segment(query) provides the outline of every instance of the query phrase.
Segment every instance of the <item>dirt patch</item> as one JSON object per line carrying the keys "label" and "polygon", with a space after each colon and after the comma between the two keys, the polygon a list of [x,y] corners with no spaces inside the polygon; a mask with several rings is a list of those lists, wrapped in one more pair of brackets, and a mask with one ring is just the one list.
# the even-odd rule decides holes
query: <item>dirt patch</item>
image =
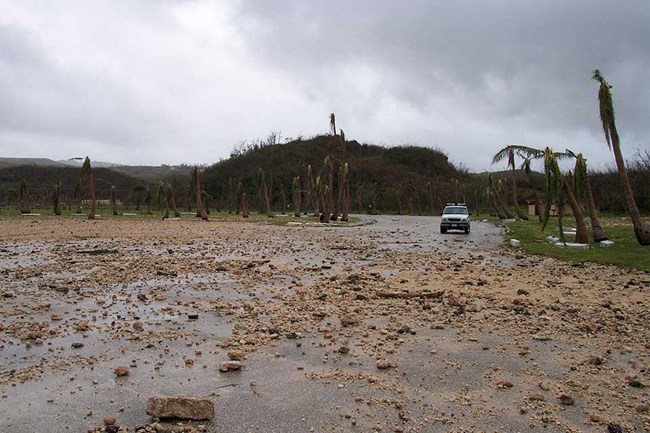
{"label": "dirt patch", "polygon": [[[648,394],[650,349],[649,274],[600,264],[575,264],[502,252],[499,227],[474,222],[471,235],[437,233],[438,218],[377,217],[376,224],[349,228],[287,227],[241,223],[110,219],[99,221],[45,218],[0,220],[0,411],[9,415],[0,420],[0,432],[86,431],[102,425],[104,417],[113,416],[131,431],[152,421],[144,411],[149,396],[185,394],[214,400],[216,417],[200,427],[213,432],[358,431],[426,432],[431,431],[606,431],[609,423],[633,433],[649,429]],[[219,367],[234,350],[242,357],[242,369],[221,373]],[[122,365],[130,372],[118,378],[113,371]]]}

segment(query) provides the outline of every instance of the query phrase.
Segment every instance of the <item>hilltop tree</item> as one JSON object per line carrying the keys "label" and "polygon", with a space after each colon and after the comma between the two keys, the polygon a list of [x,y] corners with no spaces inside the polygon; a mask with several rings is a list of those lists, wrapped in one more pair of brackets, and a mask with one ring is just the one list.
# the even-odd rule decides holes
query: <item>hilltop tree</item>
{"label": "hilltop tree", "polygon": [[633,224],[635,235],[639,244],[643,246],[650,245],[650,225],[647,221],[643,220],[637,206],[625,165],[624,159],[620,147],[620,142],[616,126],[612,96],[610,90],[612,87],[604,78],[599,70],[594,70],[592,78],[600,83],[598,93],[599,107],[600,117],[604,133],[609,149],[613,150],[623,192],[624,199]]}

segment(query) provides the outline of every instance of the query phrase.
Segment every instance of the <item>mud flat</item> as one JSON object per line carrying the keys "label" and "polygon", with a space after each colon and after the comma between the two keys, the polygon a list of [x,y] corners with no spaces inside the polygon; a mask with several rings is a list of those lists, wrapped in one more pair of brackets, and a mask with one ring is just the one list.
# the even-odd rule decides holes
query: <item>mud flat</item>
{"label": "mud flat", "polygon": [[[439,219],[430,217],[375,217],[376,224],[353,227],[280,226],[185,219],[165,222],[132,218],[95,221],[41,217],[0,220],[0,432],[102,431],[104,417],[114,417],[125,432],[153,422],[145,410],[150,396],[185,394],[213,400],[216,414],[213,420],[158,427],[178,431],[239,432],[479,432],[486,431],[603,432],[612,431],[641,432],[650,430],[650,347],[649,274],[606,265],[562,263],[552,259],[519,255],[501,248],[501,229],[486,223],[473,223],[471,234],[438,234]],[[233,357],[241,359],[241,369],[220,373],[219,366]]]}

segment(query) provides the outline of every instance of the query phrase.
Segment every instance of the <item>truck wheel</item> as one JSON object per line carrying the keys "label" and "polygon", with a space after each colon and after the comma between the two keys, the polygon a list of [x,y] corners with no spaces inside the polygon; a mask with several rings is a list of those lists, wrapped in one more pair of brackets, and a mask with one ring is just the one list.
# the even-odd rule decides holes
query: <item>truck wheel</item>
{"label": "truck wheel", "polygon": [[464,234],[468,234],[470,233],[470,229],[468,226],[467,228],[465,228],[464,232],[466,233]]}
{"label": "truck wheel", "polygon": [[447,231],[447,229],[442,227],[440,229],[441,234],[445,234]]}

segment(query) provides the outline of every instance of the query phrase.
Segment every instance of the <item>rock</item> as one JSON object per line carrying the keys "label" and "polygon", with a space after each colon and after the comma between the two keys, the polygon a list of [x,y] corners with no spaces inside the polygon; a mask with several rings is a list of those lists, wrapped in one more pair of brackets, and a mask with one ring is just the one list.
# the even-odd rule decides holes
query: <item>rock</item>
{"label": "rock", "polygon": [[609,433],[623,433],[623,431],[622,427],[618,424],[614,423],[610,423],[607,427]]}
{"label": "rock", "polygon": [[116,418],[113,416],[107,416],[103,418],[103,423],[108,426],[110,425],[114,425],[116,422]]}
{"label": "rock", "polygon": [[87,321],[78,321],[74,326],[76,330],[80,332],[84,332],[88,330],[90,327],[90,326]]}
{"label": "rock", "polygon": [[531,401],[539,401],[543,402],[546,400],[543,394],[533,394],[528,397],[528,399]]}
{"label": "rock", "polygon": [[339,347],[338,352],[341,354],[345,354],[349,353],[350,349],[348,346],[344,345]]}
{"label": "rock", "polygon": [[238,350],[228,351],[227,356],[228,356],[230,360],[236,361],[240,361],[244,359],[246,354],[242,351]]}
{"label": "rock", "polygon": [[190,396],[156,396],[148,398],[146,413],[151,416],[157,418],[175,418],[193,420],[208,420],[214,418],[215,414],[214,404],[211,400]]}
{"label": "rock", "polygon": [[635,388],[642,388],[643,386],[643,385],[639,380],[633,379],[628,382],[628,385]]}
{"label": "rock", "polygon": [[514,386],[511,382],[507,381],[504,380],[497,383],[497,388],[502,389],[512,388]]}
{"label": "rock", "polygon": [[134,324],[132,325],[134,330],[139,332],[143,331],[144,328],[142,322],[140,321],[136,321],[132,323]]}
{"label": "rock", "polygon": [[510,241],[510,245],[515,248],[520,247],[521,243],[520,241],[515,239],[511,239]]}
{"label": "rock", "polygon": [[384,359],[381,359],[376,361],[376,365],[377,369],[382,369],[397,368],[398,364],[397,363],[393,361],[389,361]]}
{"label": "rock", "polygon": [[72,348],[75,349],[81,348],[84,347],[84,344],[79,342],[73,342],[71,345]]}
{"label": "rock", "polygon": [[355,325],[359,324],[359,319],[357,316],[350,314],[342,316],[341,319],[341,325],[344,327]]}
{"label": "rock", "polygon": [[115,368],[114,372],[117,377],[121,377],[126,376],[129,374],[129,368],[125,366],[117,366],[119,367]]}
{"label": "rock", "polygon": [[558,397],[558,398],[560,402],[562,405],[571,406],[575,404],[575,400],[572,397],[565,394],[563,394]]}
{"label": "rock", "polygon": [[220,364],[219,371],[222,372],[226,372],[240,370],[243,364],[239,361],[235,361],[231,360],[232,361],[225,361]]}

